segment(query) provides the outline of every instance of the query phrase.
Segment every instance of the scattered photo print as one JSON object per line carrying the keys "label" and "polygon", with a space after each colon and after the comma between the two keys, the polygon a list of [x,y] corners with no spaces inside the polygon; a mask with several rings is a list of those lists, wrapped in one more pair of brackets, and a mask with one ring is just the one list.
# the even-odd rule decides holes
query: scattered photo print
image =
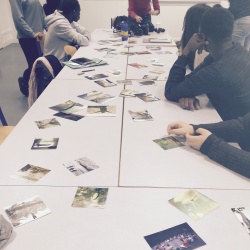
{"label": "scattered photo print", "polygon": [[151,62],[153,63],[150,65],[155,66],[163,67],[165,65],[163,63],[157,62]]}
{"label": "scattered photo print", "polygon": [[105,103],[112,100],[116,99],[117,97],[109,95],[110,94],[105,94],[101,92],[97,91],[91,91],[91,92],[81,95],[77,96],[79,97],[89,101],[91,101],[101,104]]}
{"label": "scattered photo print", "polygon": [[103,87],[109,87],[116,86],[116,83],[113,82],[107,79],[101,79],[103,80],[98,80],[94,81],[94,82]]}
{"label": "scattered photo print", "polygon": [[151,115],[149,114],[147,110],[143,110],[135,111],[128,110],[129,113],[134,121],[153,121],[153,119]]}
{"label": "scattered photo print", "polygon": [[207,245],[206,244],[199,236],[187,223],[184,223],[150,235],[144,237],[147,242],[151,248],[152,250],[169,249],[173,250],[176,249],[188,249],[190,250],[198,248],[202,246]]}
{"label": "scattered photo print", "polygon": [[136,98],[137,97],[144,101],[145,102],[150,102],[157,101],[161,100],[159,98],[152,95],[153,94],[145,93],[138,93],[140,94],[136,94]]}
{"label": "scattered photo print", "polygon": [[121,70],[113,69],[114,70],[109,70],[108,73],[109,73],[113,76],[118,76],[122,74],[122,71]]}
{"label": "scattered photo print", "polygon": [[143,68],[149,67],[147,65],[136,63],[132,63],[127,65],[137,68],[140,68],[138,69]]}
{"label": "scattered photo print", "polygon": [[52,170],[50,170],[36,166],[29,164],[28,164],[25,166],[13,175],[11,177],[17,180],[25,181],[27,182],[34,183],[41,179],[43,177],[51,171]]}
{"label": "scattered photo print", "polygon": [[140,81],[139,84],[142,85],[147,86],[151,85],[155,85],[155,81],[150,80],[146,80],[144,81]]}
{"label": "scattered photo print", "polygon": [[184,213],[196,221],[202,218],[215,209],[219,207],[219,204],[211,199],[195,190],[191,189],[189,189],[183,193],[169,200],[170,205],[171,204]]}
{"label": "scattered photo print", "polygon": [[86,76],[84,77],[90,80],[95,80],[108,77],[107,75],[103,74],[95,74],[92,76]]}
{"label": "scattered photo print", "polygon": [[68,114],[74,113],[79,111],[83,109],[84,107],[85,106],[79,103],[74,102],[70,100],[69,100],[65,102],[61,104],[60,104],[50,107],[52,109],[56,111],[62,112]]}
{"label": "scattered photo print", "polygon": [[135,52],[123,51],[119,53],[122,55],[124,55],[131,56],[135,54]]}
{"label": "scattered photo print", "polygon": [[152,53],[148,51],[141,51],[139,52],[135,52],[137,55],[150,54]]}
{"label": "scattered photo print", "polygon": [[100,167],[88,158],[86,157],[82,157],[80,158],[75,160],[67,163],[63,164],[66,168],[76,176],[78,176],[86,173],[96,169]]}
{"label": "scattered photo print", "polygon": [[158,76],[152,75],[146,75],[142,78],[144,79],[153,80],[157,80],[158,78]]}
{"label": "scattered photo print", "polygon": [[106,47],[102,48],[95,48],[95,50],[97,50],[99,52],[104,52],[102,51],[108,52],[115,51],[115,49],[107,48],[109,47]]}
{"label": "scattered photo print", "polygon": [[110,46],[122,46],[124,44],[122,43],[114,43]]}
{"label": "scattered photo print", "polygon": [[37,219],[51,213],[51,212],[46,206],[42,200],[37,196],[35,196],[31,198],[15,204],[11,206],[4,208],[5,211],[14,227],[17,227]]}
{"label": "scattered photo print", "polygon": [[74,121],[77,121],[85,117],[81,115],[72,114],[68,114],[61,112],[59,112],[53,115],[59,117],[66,119]]}
{"label": "scattered photo print", "polygon": [[137,40],[129,39],[128,42],[130,44],[136,44],[137,42]]}
{"label": "scattered photo print", "polygon": [[249,235],[250,235],[250,208],[244,207],[240,207],[238,208],[231,208],[231,209],[237,218],[246,230]]}
{"label": "scattered photo print", "polygon": [[157,51],[161,50],[161,47],[159,46],[146,46],[146,48],[152,50],[153,51]]}
{"label": "scattered photo print", "polygon": [[110,52],[105,55],[104,54],[104,58],[118,58],[118,53]]}
{"label": "scattered photo print", "polygon": [[171,136],[167,136],[169,137],[166,137],[158,139],[152,140],[163,149],[166,150],[175,148],[185,146],[184,144],[183,144],[175,138]]}
{"label": "scattered photo print", "polygon": [[86,116],[96,116],[100,117],[105,116],[116,116],[116,106],[88,106]]}
{"label": "scattered photo print", "polygon": [[157,51],[159,52],[155,52],[158,54],[174,54],[170,51]]}
{"label": "scattered photo print", "polygon": [[116,81],[118,84],[131,85],[132,85],[132,81],[130,80],[118,80]]}
{"label": "scattered photo print", "polygon": [[119,96],[122,97],[136,97],[136,94],[139,92],[134,90],[123,89],[120,94]]}
{"label": "scattered photo print", "polygon": [[162,67],[158,67],[156,68],[151,70],[150,73],[158,74],[159,75],[165,73],[165,69]]}
{"label": "scattered photo print", "polygon": [[37,121],[34,122],[37,124],[37,125],[39,129],[44,129],[58,126],[62,126],[61,125],[57,120],[56,118],[51,118],[53,119],[48,119]]}
{"label": "scattered photo print", "polygon": [[31,149],[37,149],[35,150],[46,149],[56,149],[58,144],[59,138],[36,138],[34,141],[32,146]]}
{"label": "scattered photo print", "polygon": [[77,191],[74,198],[72,205],[72,207],[92,208],[105,208],[105,204],[107,199],[108,192],[108,188],[98,188],[82,187],[78,187]]}

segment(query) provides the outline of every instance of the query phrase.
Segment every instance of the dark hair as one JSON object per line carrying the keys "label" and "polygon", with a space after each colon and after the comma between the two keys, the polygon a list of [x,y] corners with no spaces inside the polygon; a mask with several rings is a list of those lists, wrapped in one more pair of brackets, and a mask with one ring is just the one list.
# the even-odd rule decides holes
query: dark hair
{"label": "dark hair", "polygon": [[46,16],[51,14],[55,12],[54,11],[57,9],[60,9],[60,6],[61,0],[47,0],[45,4],[43,6],[44,11]]}
{"label": "dark hair", "polygon": [[[208,10],[212,8],[211,7],[205,4],[197,4],[195,5],[194,5],[188,9],[184,18],[183,27],[183,32],[180,43],[181,48],[184,49],[190,39],[194,33],[198,33],[199,31],[200,24],[202,15]],[[193,53],[191,53],[189,57],[190,59],[189,63],[189,67],[192,71],[194,67],[194,60],[195,54]]]}
{"label": "dark hair", "polygon": [[61,9],[63,13],[63,14],[67,16],[69,14],[74,10],[80,10],[80,5],[78,1],[79,0],[61,0]]}
{"label": "dark hair", "polygon": [[200,29],[201,27],[201,32],[203,32],[207,38],[209,38],[214,42],[218,44],[220,44],[228,40],[230,40],[232,35],[234,23],[234,18],[230,11],[229,10],[222,7],[213,7],[213,8],[209,10],[202,16]]}

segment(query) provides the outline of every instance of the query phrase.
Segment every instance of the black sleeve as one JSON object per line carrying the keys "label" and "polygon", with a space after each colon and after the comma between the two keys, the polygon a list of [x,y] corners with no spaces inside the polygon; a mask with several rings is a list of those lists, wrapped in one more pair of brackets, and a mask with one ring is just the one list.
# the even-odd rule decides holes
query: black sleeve
{"label": "black sleeve", "polygon": [[219,138],[212,134],[211,134],[203,144],[200,149],[201,152],[206,155],[213,160],[227,168],[235,172],[248,178],[250,178],[250,152],[249,152],[242,150],[230,145],[223,140]]}

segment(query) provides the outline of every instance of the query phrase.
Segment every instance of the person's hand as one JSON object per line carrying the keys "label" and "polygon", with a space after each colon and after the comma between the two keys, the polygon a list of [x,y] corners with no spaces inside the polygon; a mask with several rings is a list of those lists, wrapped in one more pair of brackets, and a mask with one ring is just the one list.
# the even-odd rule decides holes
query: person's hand
{"label": "person's hand", "polygon": [[159,15],[160,11],[158,10],[151,10],[150,13],[151,15],[155,15],[155,16]]}
{"label": "person's hand", "polygon": [[198,99],[196,98],[181,98],[180,97],[179,102],[181,108],[194,111],[195,110],[199,110],[200,108],[200,104]]}
{"label": "person's hand", "polygon": [[140,16],[136,16],[135,18],[136,22],[141,23],[142,19]]}
{"label": "person's hand", "polygon": [[197,49],[199,54],[200,53],[201,53],[203,49],[204,46],[208,44],[208,41],[205,40],[205,37],[200,34],[196,33],[190,38],[190,39],[185,47],[182,52],[182,55],[188,56],[191,52],[195,52]]}
{"label": "person's hand", "polygon": [[211,132],[205,129],[200,128],[196,130],[196,133],[200,135],[198,135],[194,136],[187,133],[186,136],[186,141],[189,146],[197,150],[201,150],[200,149],[202,145],[211,133]]}
{"label": "person's hand", "polygon": [[35,32],[34,39],[35,37],[37,41],[40,41],[43,37],[44,34],[41,32],[37,32],[36,34]]}
{"label": "person's hand", "polygon": [[184,122],[180,121],[176,121],[171,123],[167,126],[167,130],[168,134],[180,135],[184,135],[183,136],[187,134],[193,135],[194,133],[194,131],[193,126],[190,125]]}

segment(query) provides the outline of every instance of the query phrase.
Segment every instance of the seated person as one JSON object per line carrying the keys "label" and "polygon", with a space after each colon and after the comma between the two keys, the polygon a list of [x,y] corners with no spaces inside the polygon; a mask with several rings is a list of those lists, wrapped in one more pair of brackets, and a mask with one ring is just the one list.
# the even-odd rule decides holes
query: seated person
{"label": "seated person", "polygon": [[[203,94],[207,94],[208,98],[223,120],[233,119],[244,115],[250,111],[250,55],[241,45],[232,43],[232,35],[234,20],[232,15],[227,9],[220,7],[214,7],[204,13],[201,20],[200,30],[200,34],[194,34],[172,67],[165,87],[165,96],[169,101],[179,102],[181,107],[185,109],[195,110],[200,108],[199,101],[194,97]],[[186,67],[189,61],[188,55],[203,47],[210,53],[203,62],[192,72],[185,77]]]}
{"label": "seated person", "polygon": [[46,16],[47,16],[54,13],[55,10],[60,9],[60,4],[61,0],[46,0],[46,2],[43,6],[44,11]]}
{"label": "seated person", "polygon": [[[180,55],[185,47],[192,36],[193,34],[198,33],[202,15],[208,10],[212,7],[205,4],[194,4],[196,5],[191,6],[186,13],[185,18],[184,16],[183,33],[180,42]],[[189,61],[188,66],[191,71],[193,71],[204,59],[208,54],[204,49],[201,54],[196,51],[196,53],[190,53],[188,57],[189,57]]]}
{"label": "seated person", "polygon": [[[213,160],[229,169],[242,175],[250,179],[250,112],[244,116],[237,119],[211,124],[189,125],[183,122],[178,121],[170,123],[167,128],[169,134],[181,135],[186,136],[186,140],[189,146],[195,149],[199,150]],[[226,142],[236,142],[240,145],[243,150],[230,145]]]}
{"label": "seated person", "polygon": [[89,32],[83,28],[83,27],[76,23],[80,18],[80,6],[78,0],[62,0],[61,7],[62,12],[57,10],[52,14],[45,18],[46,24],[47,22],[48,31],[45,38],[44,49],[44,55],[52,55],[56,56],[61,63],[67,61],[68,57],[64,50],[64,46],[70,44],[82,46],[87,46],[89,43],[91,37]]}
{"label": "seated person", "polygon": [[159,15],[160,11],[160,9],[159,0],[152,0],[154,10],[151,9],[151,5],[150,4],[151,0],[129,0],[128,15],[128,24],[129,28],[137,24],[146,23],[151,22],[151,15]]}

